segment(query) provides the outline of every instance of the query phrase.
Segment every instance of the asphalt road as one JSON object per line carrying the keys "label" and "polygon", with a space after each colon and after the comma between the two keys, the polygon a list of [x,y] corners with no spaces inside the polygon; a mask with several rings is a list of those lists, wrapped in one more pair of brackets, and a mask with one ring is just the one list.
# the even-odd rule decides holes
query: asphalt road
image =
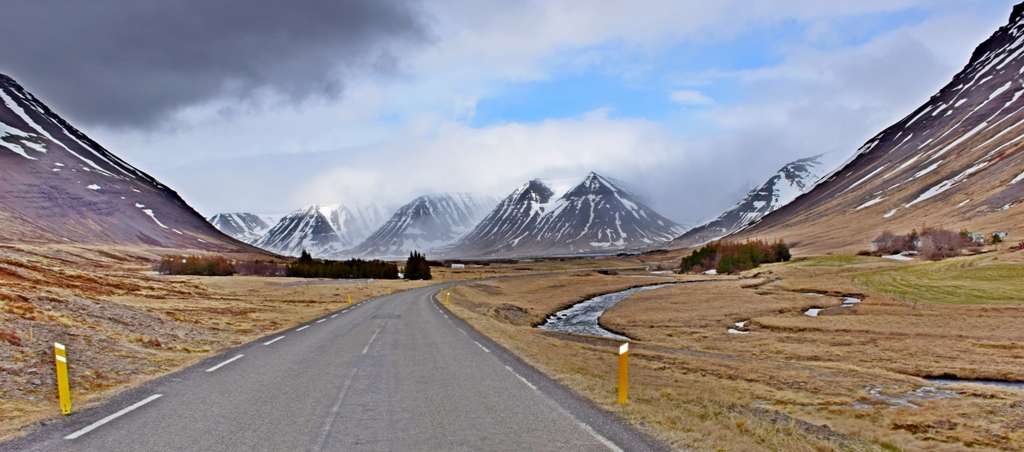
{"label": "asphalt road", "polygon": [[103,405],[62,418],[25,437],[0,445],[0,450],[190,451],[409,450],[435,451],[544,450],[663,450],[667,447],[544,376],[449,313],[431,298],[439,288],[433,286],[370,300],[229,351],[119,395]]}

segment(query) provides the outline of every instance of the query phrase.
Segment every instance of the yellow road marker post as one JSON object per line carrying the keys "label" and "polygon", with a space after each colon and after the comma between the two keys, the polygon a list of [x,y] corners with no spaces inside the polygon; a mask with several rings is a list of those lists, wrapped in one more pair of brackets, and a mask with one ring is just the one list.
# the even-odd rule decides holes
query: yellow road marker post
{"label": "yellow road marker post", "polygon": [[441,274],[441,278],[443,282],[444,281],[446,277],[446,274]]}
{"label": "yellow road marker post", "polygon": [[68,372],[65,346],[59,343],[54,343],[57,379],[57,383],[61,410],[63,414],[67,415],[71,413],[72,406],[70,396]]}
{"label": "yellow road marker post", "polygon": [[387,294],[390,295],[391,293],[391,288],[388,288],[387,290]]}
{"label": "yellow road marker post", "polygon": [[627,402],[628,398],[628,352],[629,344],[625,343],[619,347],[619,361],[618,384],[618,403],[623,404]]}
{"label": "yellow road marker post", "polygon": [[445,303],[447,305],[451,304],[450,303],[450,292],[446,294]]}
{"label": "yellow road marker post", "polygon": [[348,294],[348,304],[352,304],[352,298],[350,294]]}

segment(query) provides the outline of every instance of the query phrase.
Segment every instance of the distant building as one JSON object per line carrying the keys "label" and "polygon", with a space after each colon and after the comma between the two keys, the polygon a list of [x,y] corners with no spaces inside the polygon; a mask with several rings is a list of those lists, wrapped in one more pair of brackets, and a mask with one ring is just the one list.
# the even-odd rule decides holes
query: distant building
{"label": "distant building", "polygon": [[1001,239],[1006,239],[1010,237],[1010,233],[1007,231],[995,231],[994,233],[993,231],[993,236],[997,236]]}
{"label": "distant building", "polygon": [[465,264],[451,264],[451,268],[454,269],[463,269],[465,268]]}
{"label": "distant building", "polygon": [[981,232],[976,231],[968,233],[968,239],[975,243],[980,243],[984,244],[986,240],[985,239],[985,234]]}

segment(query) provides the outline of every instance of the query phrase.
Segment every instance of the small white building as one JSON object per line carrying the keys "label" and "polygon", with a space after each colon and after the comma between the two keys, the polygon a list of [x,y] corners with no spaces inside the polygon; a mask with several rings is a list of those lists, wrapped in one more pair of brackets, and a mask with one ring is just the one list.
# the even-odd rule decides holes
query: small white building
{"label": "small white building", "polygon": [[455,269],[463,269],[465,268],[465,264],[456,264],[452,263],[450,268]]}

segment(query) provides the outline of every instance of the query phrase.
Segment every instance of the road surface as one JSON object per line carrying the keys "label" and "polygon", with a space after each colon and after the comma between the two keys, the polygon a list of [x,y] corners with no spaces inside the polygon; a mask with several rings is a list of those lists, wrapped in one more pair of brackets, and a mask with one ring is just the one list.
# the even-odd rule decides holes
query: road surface
{"label": "road surface", "polygon": [[0,450],[201,451],[415,451],[664,450],[665,446],[549,379],[450,314],[431,298],[439,288],[427,287],[370,300],[226,352],[122,394],[100,406],[65,417],[13,442],[0,444]]}

